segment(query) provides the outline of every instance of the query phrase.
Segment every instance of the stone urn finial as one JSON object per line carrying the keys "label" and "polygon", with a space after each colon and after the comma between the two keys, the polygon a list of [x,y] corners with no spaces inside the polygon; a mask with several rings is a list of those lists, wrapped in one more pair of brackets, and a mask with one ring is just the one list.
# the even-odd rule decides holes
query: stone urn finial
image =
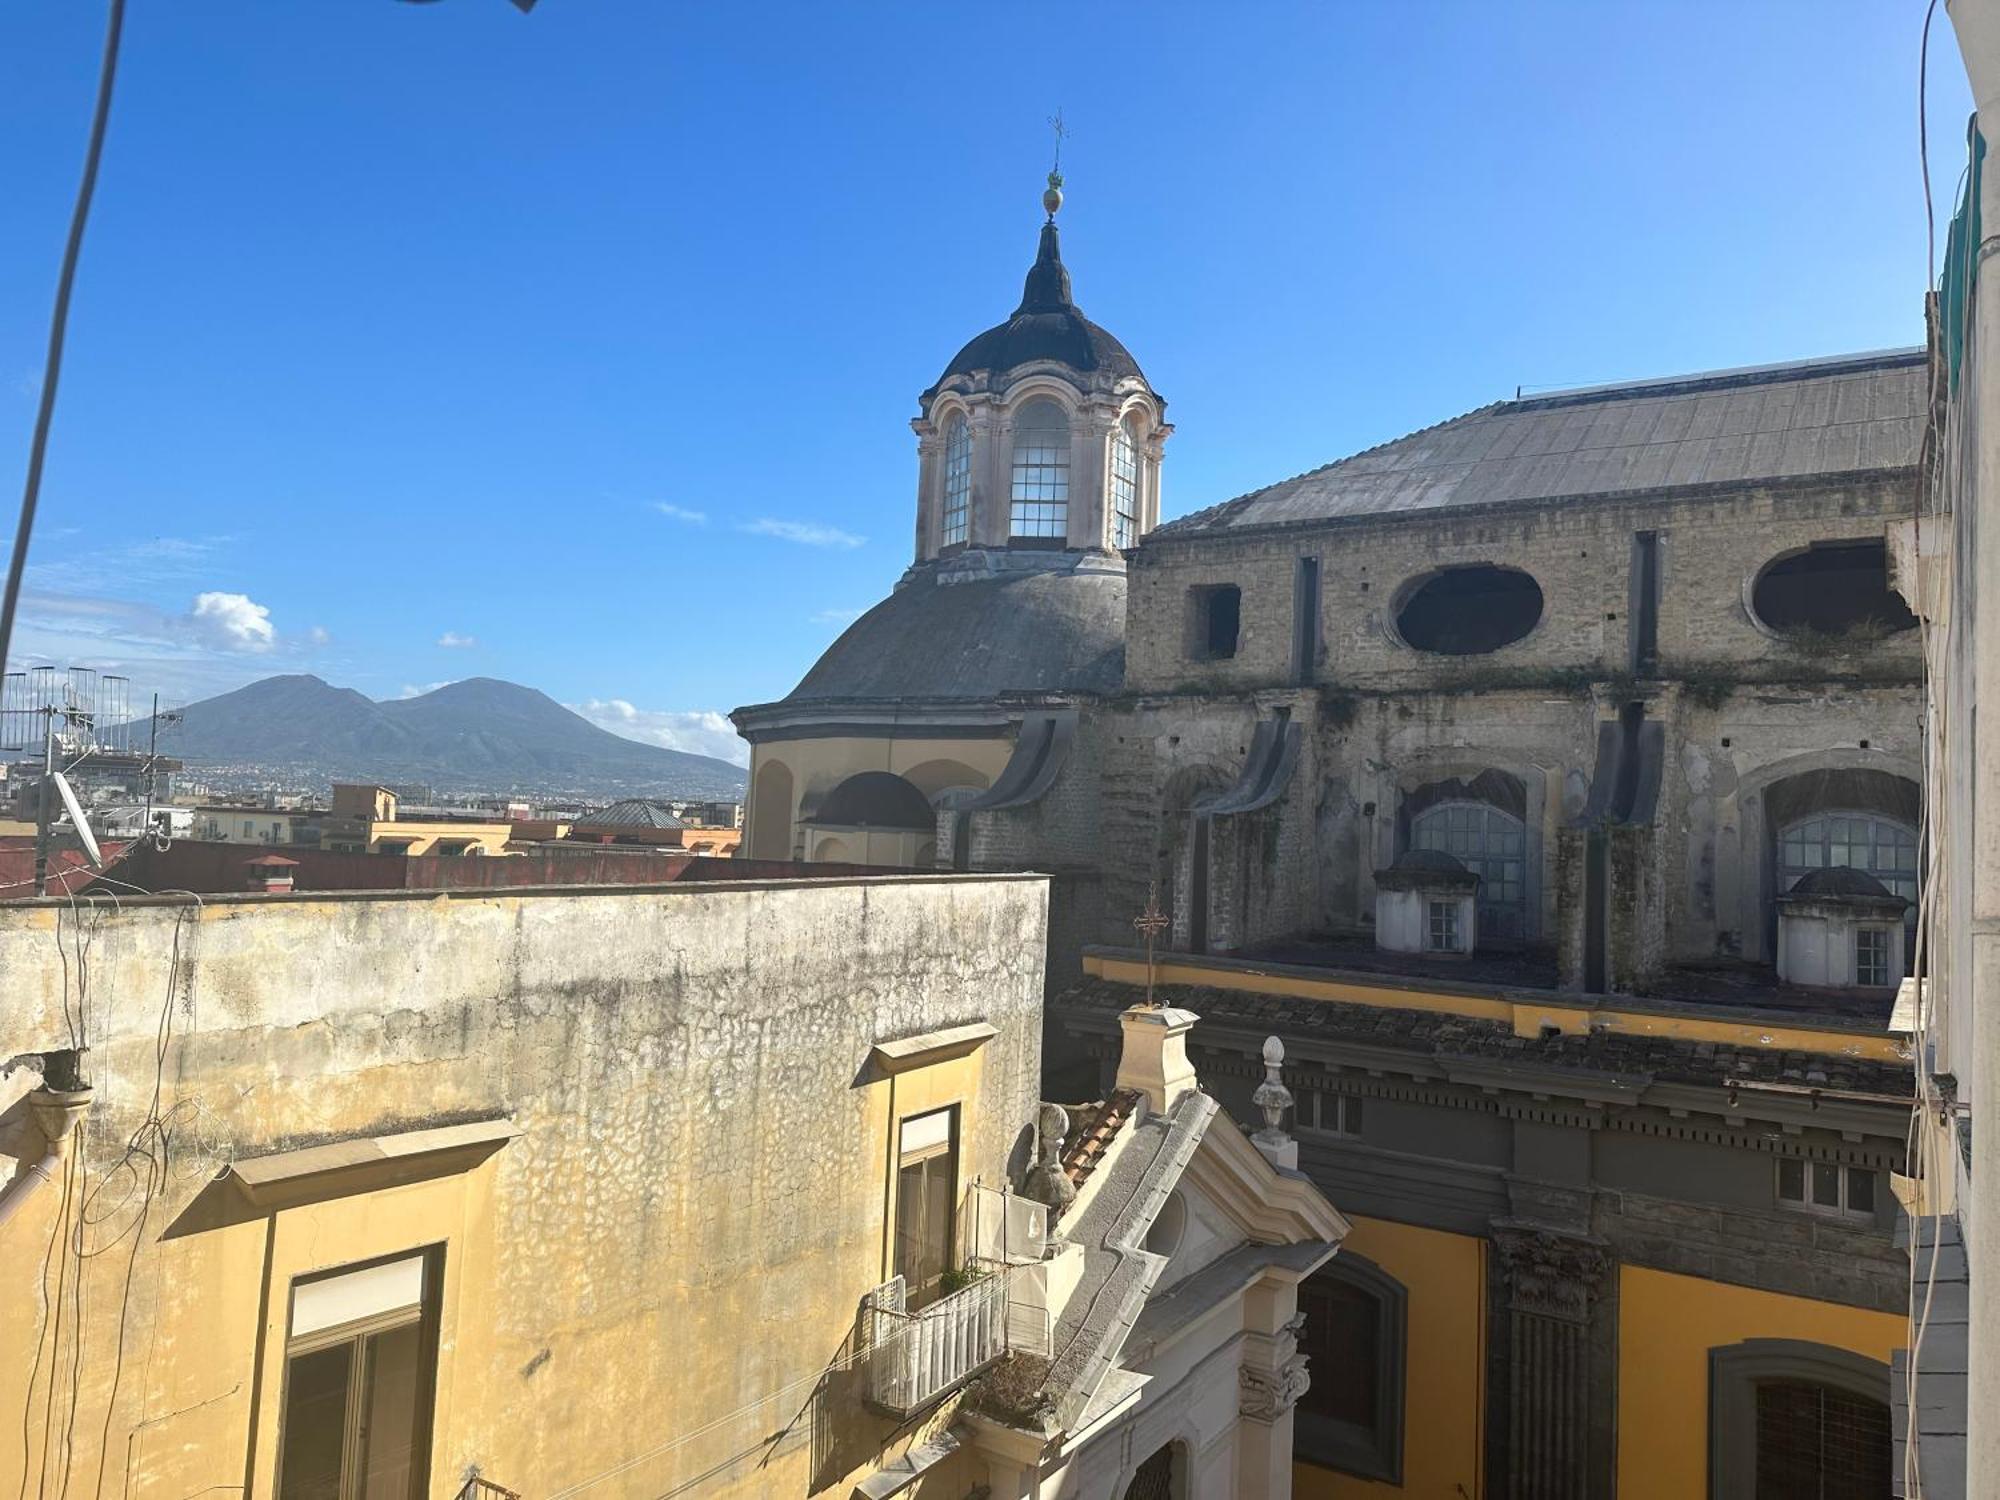
{"label": "stone urn finial", "polygon": [[1051,1210],[1052,1217],[1060,1214],[1076,1197],[1076,1189],[1061,1165],[1061,1153],[1069,1128],[1069,1117],[1061,1106],[1044,1102],[1037,1111],[1036,1161],[1026,1174],[1021,1194],[1043,1204]]}
{"label": "stone urn finial", "polygon": [[1265,1077],[1253,1093],[1253,1102],[1264,1117],[1266,1127],[1254,1133],[1252,1139],[1267,1155],[1295,1153],[1296,1147],[1282,1127],[1284,1113],[1294,1105],[1294,1097],[1282,1081],[1281,1071],[1285,1053],[1282,1041],[1275,1035],[1266,1038],[1262,1049]]}

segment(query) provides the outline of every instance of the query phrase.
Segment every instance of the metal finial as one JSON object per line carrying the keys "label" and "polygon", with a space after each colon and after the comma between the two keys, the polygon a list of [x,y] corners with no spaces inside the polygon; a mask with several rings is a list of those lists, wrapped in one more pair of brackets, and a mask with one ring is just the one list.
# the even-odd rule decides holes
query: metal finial
{"label": "metal finial", "polygon": [[1062,185],[1064,181],[1060,167],[1060,155],[1063,141],[1069,133],[1059,109],[1048,121],[1054,136],[1054,155],[1052,169],[1047,178],[1047,188],[1043,195],[1043,205],[1051,222],[1063,203]]}
{"label": "metal finial", "polygon": [[1156,971],[1155,943],[1158,937],[1171,925],[1169,917],[1160,910],[1157,899],[1157,881],[1150,885],[1147,905],[1143,912],[1133,920],[1133,926],[1144,936],[1147,962],[1147,975],[1145,1005],[1151,1007],[1156,1005],[1154,994]]}

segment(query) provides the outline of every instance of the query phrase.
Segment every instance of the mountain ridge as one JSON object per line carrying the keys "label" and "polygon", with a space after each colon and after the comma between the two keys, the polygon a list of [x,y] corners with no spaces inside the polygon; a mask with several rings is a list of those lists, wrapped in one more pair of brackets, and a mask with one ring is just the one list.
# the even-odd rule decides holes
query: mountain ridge
{"label": "mountain ridge", "polygon": [[536,689],[488,677],[467,678],[412,697],[378,701],[302,672],[270,677],[189,705],[160,749],[185,761],[229,764],[320,781],[332,778],[412,781],[479,791],[591,791],[692,797],[741,797],[746,771],[728,761],[631,740],[597,726]]}

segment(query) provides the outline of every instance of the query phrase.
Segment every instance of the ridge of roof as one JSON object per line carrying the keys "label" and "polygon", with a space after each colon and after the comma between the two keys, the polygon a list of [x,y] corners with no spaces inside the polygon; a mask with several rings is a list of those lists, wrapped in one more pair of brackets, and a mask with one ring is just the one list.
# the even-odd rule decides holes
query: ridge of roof
{"label": "ridge of roof", "polygon": [[1559,388],[1496,403],[1518,410],[1553,409],[1598,401],[1724,389],[1736,389],[1800,378],[1817,378],[1921,364],[1929,357],[1924,346],[1903,346],[1844,355],[1824,356],[1660,377]]}

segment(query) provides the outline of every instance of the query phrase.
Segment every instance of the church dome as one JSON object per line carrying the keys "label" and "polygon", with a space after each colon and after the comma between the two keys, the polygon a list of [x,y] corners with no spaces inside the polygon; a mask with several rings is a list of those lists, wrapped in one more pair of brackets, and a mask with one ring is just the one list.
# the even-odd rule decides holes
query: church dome
{"label": "church dome", "polygon": [[1042,226],[1038,256],[1027,277],[1021,303],[1007,320],[981,333],[959,350],[926,396],[926,400],[956,375],[1003,371],[1036,361],[1053,361],[1083,373],[1100,375],[1110,383],[1128,377],[1146,381],[1135,359],[1117,338],[1084,316],[1073,301],[1069,274],[1060,257],[1059,231],[1052,220]]}
{"label": "church dome", "polygon": [[969,577],[933,566],[920,568],[899,588],[856,621],[823,655],[784,702],[790,706],[822,702],[892,699],[991,703],[1010,694],[1115,692],[1123,681],[1126,580],[1122,571],[1040,567]]}

